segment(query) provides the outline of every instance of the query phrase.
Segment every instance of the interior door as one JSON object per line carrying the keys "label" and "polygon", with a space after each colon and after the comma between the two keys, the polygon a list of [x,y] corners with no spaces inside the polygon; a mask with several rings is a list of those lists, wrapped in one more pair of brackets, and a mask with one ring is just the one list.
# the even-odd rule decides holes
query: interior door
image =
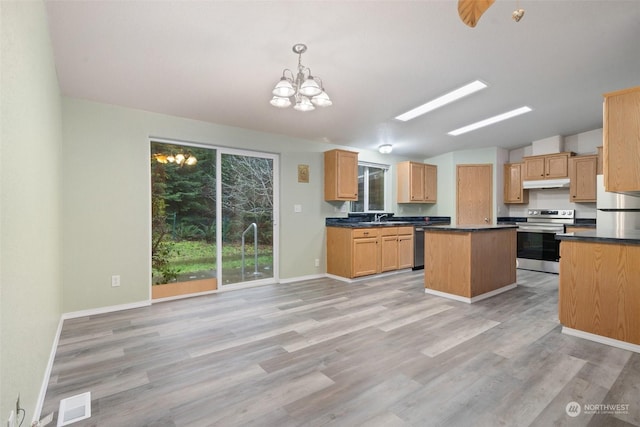
{"label": "interior door", "polygon": [[493,194],[493,164],[470,164],[470,165],[457,165],[457,193],[456,216],[458,225],[466,225],[489,224],[493,224],[493,212],[492,208]]}

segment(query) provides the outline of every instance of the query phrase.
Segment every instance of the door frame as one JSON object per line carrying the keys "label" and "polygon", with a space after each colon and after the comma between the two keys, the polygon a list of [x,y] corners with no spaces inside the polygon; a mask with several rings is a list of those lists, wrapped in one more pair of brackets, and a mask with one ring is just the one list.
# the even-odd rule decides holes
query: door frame
{"label": "door frame", "polygon": [[153,299],[152,292],[153,288],[151,243],[152,227],[151,217],[152,195],[150,178],[151,174],[151,162],[147,162],[147,176],[149,180],[148,207],[147,217],[149,218],[148,235],[148,265],[149,301],[157,302],[215,293],[222,291],[253,287],[268,284],[279,283],[279,215],[280,210],[279,181],[280,175],[279,164],[280,154],[262,152],[255,150],[237,149],[211,144],[193,142],[177,139],[149,136],[147,143],[150,152],[152,142],[180,145],[190,147],[216,150],[216,217],[221,218],[222,214],[221,193],[222,189],[221,176],[222,178],[221,163],[222,154],[241,155],[268,158],[273,161],[273,277],[257,280],[222,286],[221,278],[222,270],[221,266],[222,258],[222,222],[216,220],[216,269],[217,289],[208,291],[179,295]]}

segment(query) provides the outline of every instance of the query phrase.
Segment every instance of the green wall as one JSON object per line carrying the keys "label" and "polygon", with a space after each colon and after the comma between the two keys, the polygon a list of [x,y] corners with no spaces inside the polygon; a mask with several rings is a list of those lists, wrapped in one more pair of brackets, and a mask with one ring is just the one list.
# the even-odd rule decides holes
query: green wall
{"label": "green wall", "polygon": [[0,224],[0,419],[4,426],[19,392],[21,396],[21,405],[27,412],[23,426],[30,426],[61,314],[60,201],[60,176],[61,116],[60,99],[44,5],[41,1],[0,1],[1,31],[1,75]]}
{"label": "green wall", "polygon": [[[323,201],[323,152],[336,146],[153,113],[75,99],[63,98],[63,153],[64,161],[63,184],[63,277],[64,281],[63,312],[71,312],[148,301],[150,289],[150,200],[149,177],[149,138],[153,137],[208,145],[277,153],[280,157],[280,250],[279,269],[281,281],[325,273],[324,221],[327,216],[345,216],[340,211],[341,204]],[[394,165],[404,159],[363,150],[359,155],[360,160]],[[297,183],[297,164],[307,164],[310,168],[310,183]],[[121,275],[121,287],[111,288],[110,277],[115,274]],[[395,200],[395,168],[389,174]],[[302,205],[302,212],[294,213],[295,204]],[[315,267],[315,259],[320,259],[320,267]],[[395,210],[397,204],[391,203],[390,209]]]}

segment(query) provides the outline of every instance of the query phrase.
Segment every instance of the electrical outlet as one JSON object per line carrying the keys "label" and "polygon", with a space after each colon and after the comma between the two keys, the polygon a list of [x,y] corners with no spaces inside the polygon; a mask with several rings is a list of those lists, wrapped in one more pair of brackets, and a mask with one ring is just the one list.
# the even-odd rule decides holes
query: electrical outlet
{"label": "electrical outlet", "polygon": [[315,267],[319,267],[320,265],[320,261],[319,259],[315,259]]}
{"label": "electrical outlet", "polygon": [[114,287],[119,287],[120,285],[120,276],[118,275],[112,275],[111,278],[111,286]]}

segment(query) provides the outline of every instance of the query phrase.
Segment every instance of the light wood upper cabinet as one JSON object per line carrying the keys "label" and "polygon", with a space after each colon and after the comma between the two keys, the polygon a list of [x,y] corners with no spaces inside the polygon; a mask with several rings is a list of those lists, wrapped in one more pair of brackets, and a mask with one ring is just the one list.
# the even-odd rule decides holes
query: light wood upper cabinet
{"label": "light wood upper cabinet", "polygon": [[570,190],[570,202],[596,202],[596,183],[597,163],[598,155],[584,156],[574,157],[569,160]]}
{"label": "light wood upper cabinet", "polygon": [[528,190],[523,190],[522,179],[522,171],[524,166],[523,163],[504,164],[504,203],[515,204],[519,204],[528,203]]}
{"label": "light wood upper cabinet", "polygon": [[335,149],[324,153],[324,197],[326,201],[358,201],[358,153],[344,150]]}
{"label": "light wood upper cabinet", "polygon": [[568,178],[568,158],[574,154],[569,152],[562,153],[524,157],[524,180],[534,180],[547,179]]}
{"label": "light wood upper cabinet", "polygon": [[406,161],[397,164],[397,203],[435,203],[437,200],[437,166],[428,164]]}
{"label": "light wood upper cabinet", "polygon": [[610,93],[604,95],[603,136],[603,170],[605,187],[606,191],[615,192],[640,192],[640,86],[627,89]]}

